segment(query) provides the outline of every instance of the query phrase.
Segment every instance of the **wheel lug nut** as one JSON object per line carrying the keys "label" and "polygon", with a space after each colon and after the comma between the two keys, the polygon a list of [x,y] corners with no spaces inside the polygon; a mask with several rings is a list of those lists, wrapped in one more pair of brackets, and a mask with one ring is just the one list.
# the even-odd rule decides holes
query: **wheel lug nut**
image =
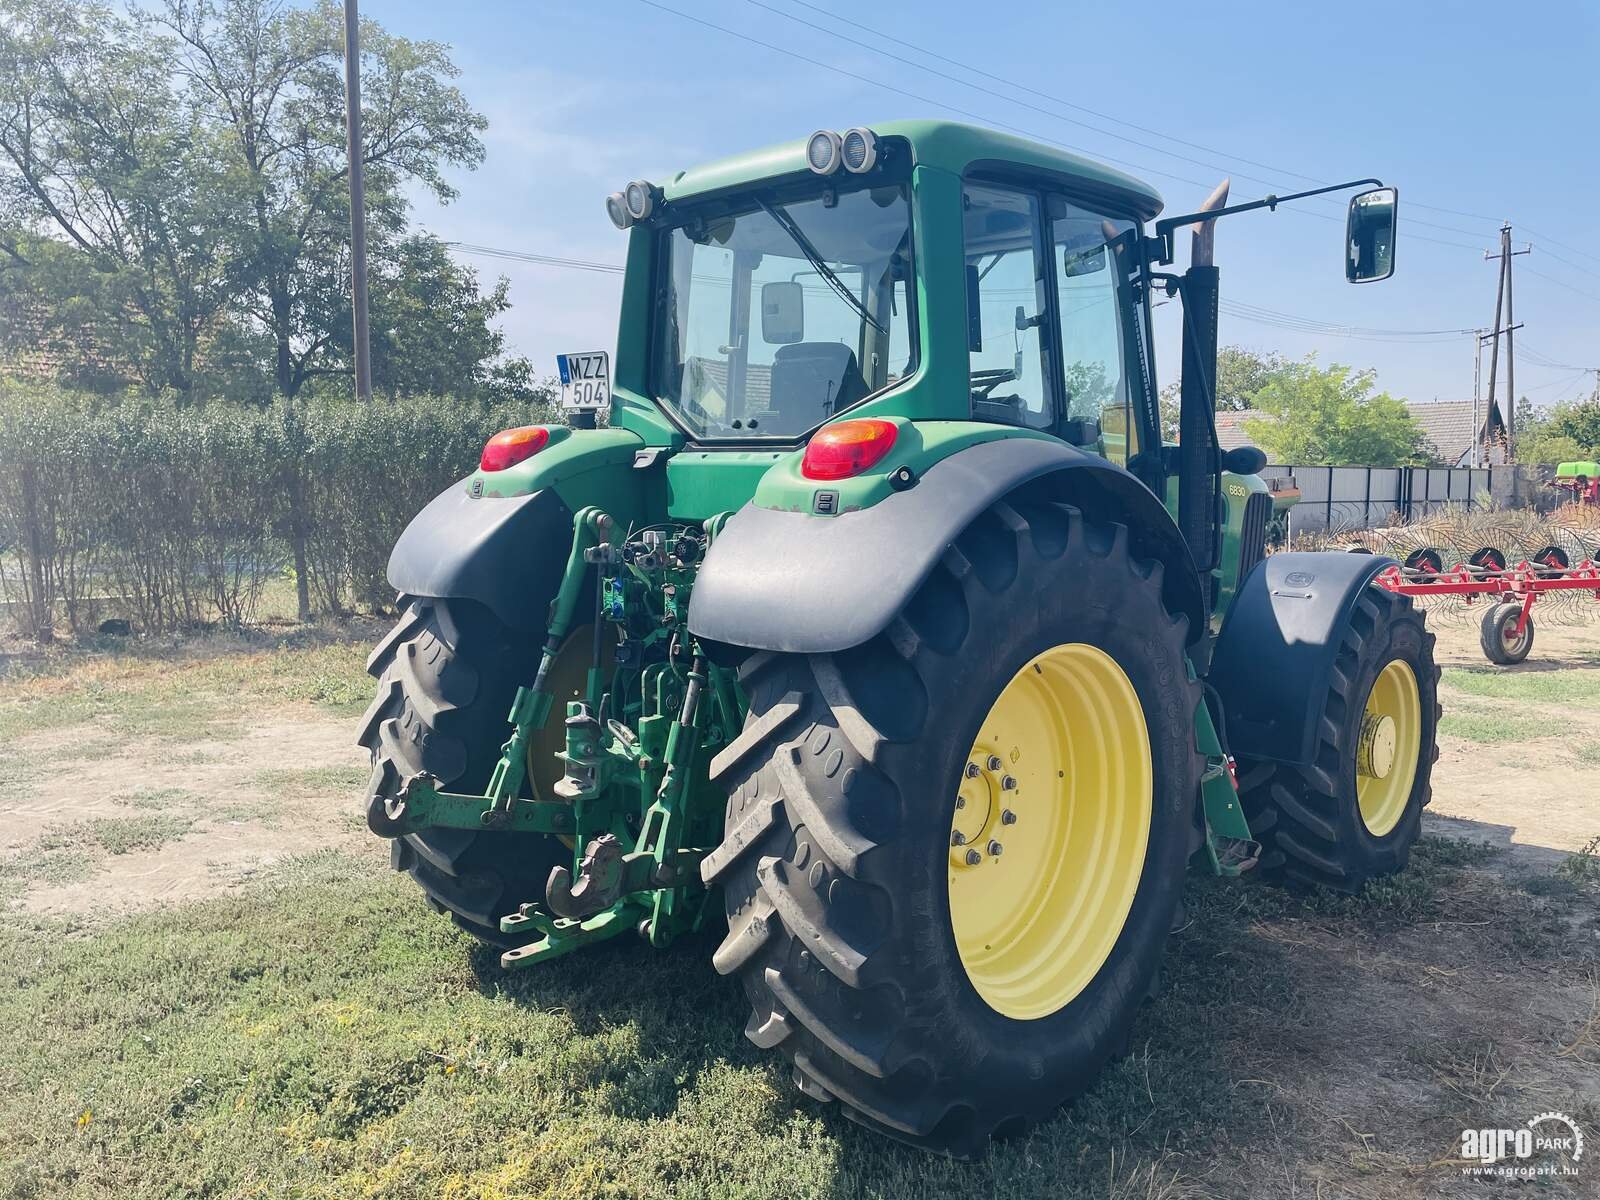
{"label": "wheel lug nut", "polygon": [[976,778],[980,775],[981,769],[977,763],[969,761],[966,765],[964,771],[966,778],[972,779]]}
{"label": "wheel lug nut", "polygon": [[965,797],[958,795],[955,801],[955,808],[959,810],[965,808],[966,804]]}
{"label": "wheel lug nut", "polygon": [[977,850],[973,849],[967,852],[966,857],[966,861],[968,865],[978,865],[983,860],[981,855]]}
{"label": "wheel lug nut", "polygon": [[1005,825],[1012,825],[1016,823],[1017,817],[1013,810],[1005,809],[1001,815],[1001,822]]}
{"label": "wheel lug nut", "polygon": [[996,840],[991,840],[988,844],[988,853],[992,856],[997,857],[1001,855],[1003,851],[1003,847],[1001,843]]}
{"label": "wheel lug nut", "polygon": [[1015,790],[1017,787],[1017,781],[1013,776],[1005,775],[1001,781],[1001,788],[1006,791]]}
{"label": "wheel lug nut", "polygon": [[952,846],[960,846],[966,844],[967,839],[961,831],[957,830],[952,833],[951,840]]}
{"label": "wheel lug nut", "polygon": [[1002,760],[996,755],[990,755],[987,760],[987,766],[990,771],[998,771],[1002,768],[1003,764]]}

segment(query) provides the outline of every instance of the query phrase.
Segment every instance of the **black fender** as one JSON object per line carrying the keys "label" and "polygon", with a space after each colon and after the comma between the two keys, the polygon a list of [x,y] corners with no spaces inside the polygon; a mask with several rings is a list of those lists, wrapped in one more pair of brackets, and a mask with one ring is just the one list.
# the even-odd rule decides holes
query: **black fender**
{"label": "black fender", "polygon": [[987,506],[1015,492],[1074,503],[1095,519],[1126,524],[1136,554],[1164,562],[1163,586],[1169,608],[1188,616],[1190,641],[1203,636],[1206,625],[1197,573],[1176,525],[1158,498],[1133,475],[1103,459],[1054,440],[1014,437],[973,445],[935,463],[907,490],[895,492],[871,507],[827,517],[744,505],[713,540],[696,580],[689,611],[689,630],[701,639],[749,649],[797,653],[831,653],[859,646],[883,630],[922,584],[948,546]]}
{"label": "black fender", "polygon": [[464,482],[453,484],[413,517],[394,547],[387,566],[387,579],[401,594],[476,601],[485,605],[509,628],[537,633],[545,627],[549,605],[560,586],[572,540],[574,514],[552,488],[512,497],[473,497]]}
{"label": "black fender", "polygon": [[1335,552],[1280,552],[1261,561],[1242,582],[1219,635],[1208,678],[1220,698],[1225,716],[1229,752],[1237,756],[1301,765],[1311,763],[1316,743],[1315,723],[1321,711],[1340,644],[1360,596],[1376,575],[1395,561],[1384,556]]}

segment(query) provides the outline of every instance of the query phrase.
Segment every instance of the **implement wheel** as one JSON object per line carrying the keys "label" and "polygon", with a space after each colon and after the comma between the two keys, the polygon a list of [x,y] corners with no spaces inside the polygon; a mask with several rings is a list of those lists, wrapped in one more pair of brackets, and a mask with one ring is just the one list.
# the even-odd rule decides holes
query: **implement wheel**
{"label": "implement wheel", "polygon": [[1354,893],[1370,879],[1402,871],[1420,830],[1421,810],[1431,800],[1431,767],[1437,757],[1438,677],[1433,651],[1435,640],[1409,597],[1368,586],[1348,623],[1320,705],[1314,761],[1298,766],[1240,759],[1240,790],[1250,828],[1263,847],[1260,869],[1265,876],[1300,885],[1319,885]]}
{"label": "implement wheel", "polygon": [[1192,726],[1201,695],[1184,664],[1187,623],[1163,604],[1161,565],[1130,552],[1127,528],[1094,523],[1067,505],[1015,501],[988,509],[959,540],[884,634],[848,652],[812,656],[755,654],[741,672],[752,703],[745,732],[712,765],[729,792],[725,840],[702,871],[724,887],[730,932],[713,959],[719,971],[740,975],[754,1009],[746,1035],[790,1057],[799,1087],[818,1100],[839,1099],[850,1117],[907,1142],[963,1157],[980,1153],[990,1137],[1044,1118],[1087,1086],[1128,1039],[1138,1006],[1151,989],[1194,846],[1199,770]]}
{"label": "implement wheel", "polygon": [[[1484,613],[1480,627],[1480,645],[1485,655],[1490,661],[1499,665],[1512,665],[1523,662],[1532,650],[1534,639],[1534,624],[1530,613],[1526,621],[1521,621],[1523,606],[1520,602],[1496,604]],[[1523,627],[1518,631],[1519,621]]]}
{"label": "implement wheel", "polygon": [[[539,638],[515,635],[480,606],[464,601],[407,599],[399,622],[371,653],[367,672],[378,677],[377,695],[362,720],[358,741],[371,752],[373,769],[366,797],[369,823],[381,834],[383,808],[410,776],[426,771],[449,790],[476,793],[486,787],[510,731],[508,717],[518,685],[533,677]],[[569,849],[548,835],[433,828],[393,840],[391,856],[393,868],[409,873],[435,907],[479,939],[501,947],[516,944],[499,931],[499,919],[526,901],[541,901],[552,866],[572,861]],[[561,773],[551,757],[552,747],[535,738],[542,753],[530,765],[535,789]]]}

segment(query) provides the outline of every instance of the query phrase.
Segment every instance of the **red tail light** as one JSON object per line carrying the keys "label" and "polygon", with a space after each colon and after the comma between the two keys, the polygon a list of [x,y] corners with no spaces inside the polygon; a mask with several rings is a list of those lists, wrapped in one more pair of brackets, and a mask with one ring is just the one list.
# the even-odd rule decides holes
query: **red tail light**
{"label": "red tail light", "polygon": [[894,423],[879,419],[856,419],[839,422],[824,427],[816,433],[806,447],[801,464],[801,475],[813,480],[835,480],[849,478],[864,472],[883,459],[894,446],[898,430]]}
{"label": "red tail light", "polygon": [[502,431],[492,436],[484,446],[480,459],[480,468],[487,472],[501,471],[527,459],[548,445],[550,440],[550,431],[545,426],[525,426]]}

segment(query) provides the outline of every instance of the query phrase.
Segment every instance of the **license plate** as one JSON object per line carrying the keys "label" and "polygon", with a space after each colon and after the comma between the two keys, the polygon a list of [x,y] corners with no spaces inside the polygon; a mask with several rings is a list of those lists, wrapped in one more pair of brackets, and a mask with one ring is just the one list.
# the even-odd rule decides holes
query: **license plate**
{"label": "license plate", "polygon": [[557,360],[560,383],[560,405],[563,410],[595,410],[609,407],[610,397],[608,352],[596,352],[557,354]]}

